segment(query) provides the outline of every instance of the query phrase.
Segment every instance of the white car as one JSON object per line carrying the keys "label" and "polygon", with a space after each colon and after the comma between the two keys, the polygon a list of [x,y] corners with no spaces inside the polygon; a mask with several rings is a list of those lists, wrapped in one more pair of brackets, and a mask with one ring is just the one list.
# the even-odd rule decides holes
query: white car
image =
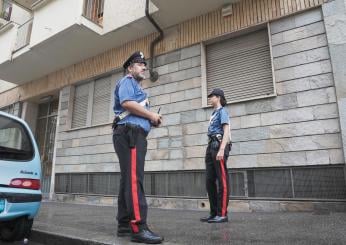
{"label": "white car", "polygon": [[40,185],[41,173],[41,165],[39,151],[33,135],[27,124],[19,118],[0,111],[0,240],[7,241],[12,241],[21,240],[29,235],[31,230],[34,218],[37,214],[41,204],[42,196]]}

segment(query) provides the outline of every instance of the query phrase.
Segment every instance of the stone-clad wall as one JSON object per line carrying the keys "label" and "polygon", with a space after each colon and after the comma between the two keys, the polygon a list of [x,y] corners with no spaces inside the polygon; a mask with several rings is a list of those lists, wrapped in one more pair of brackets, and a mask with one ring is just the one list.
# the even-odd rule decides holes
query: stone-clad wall
{"label": "stone-clad wall", "polygon": [[303,13],[270,23],[272,48],[276,83],[277,98],[261,100],[231,106],[232,122],[234,146],[233,155],[230,160],[230,166],[235,168],[250,167],[291,166],[333,164],[344,163],[341,146],[340,129],[332,72],[324,26],[320,9]]}
{"label": "stone-clad wall", "polygon": [[271,154],[272,163],[269,165],[312,165],[344,163],[335,91],[331,64],[328,46],[322,14],[320,8],[284,19],[271,24],[271,32],[277,92],[279,96],[277,99],[284,98],[283,111],[265,114],[261,114],[261,123],[266,125],[266,119],[271,116],[269,123],[282,124],[271,127],[270,136],[271,140],[266,141],[268,152],[278,152],[287,151],[283,154]]}
{"label": "stone-clad wall", "polygon": [[[161,113],[163,113],[165,122],[163,127],[152,130],[148,138],[149,143],[146,166],[146,170],[171,170],[182,169],[183,145],[181,118],[185,117],[183,111],[189,111],[193,109],[199,109],[206,119],[205,112],[201,107],[201,83],[200,79],[201,69],[200,47],[198,45],[157,57],[157,69],[161,75],[159,81],[152,85],[159,85],[146,89],[150,96],[150,102],[153,110],[158,110],[154,107],[159,104],[170,103],[166,105],[162,105]],[[59,126],[57,138],[57,148],[56,173],[77,172],[120,172],[118,161],[112,145],[111,127],[110,124],[88,128],[69,130],[69,107],[71,107],[72,95],[72,87],[65,87],[60,94],[60,101],[61,105]],[[144,82],[145,87],[152,82]]]}
{"label": "stone-clad wall", "polygon": [[[346,27],[346,0],[336,0],[334,1],[329,1],[322,5],[324,19],[328,41],[330,56],[331,56],[334,79],[336,89],[337,105],[338,103],[340,122],[341,127],[343,142],[343,149],[345,155],[346,149],[346,71],[346,37],[345,33]],[[344,160],[346,157],[344,154]]]}
{"label": "stone-clad wall", "polygon": [[111,126],[108,124],[101,126],[80,129],[70,130],[70,114],[73,90],[70,86],[63,88],[60,92],[60,109],[59,114],[60,118],[58,128],[57,140],[56,165],[55,173],[68,172],[112,172],[116,171],[119,172],[119,165],[113,163],[118,161],[113,149],[111,133]]}
{"label": "stone-clad wall", "polygon": [[[344,163],[340,133],[340,128],[331,66],[323,19],[319,8],[270,23],[270,27],[276,84],[277,97],[228,105],[231,116],[232,137],[234,144],[228,166],[234,168],[319,165]],[[211,108],[202,108],[201,87],[201,49],[199,44],[156,57],[156,66],[161,78],[155,84],[145,80],[143,85],[149,93],[152,110],[156,111],[160,106],[164,121],[162,127],[151,131],[148,138],[148,149],[146,165],[146,171],[185,170],[204,169],[204,157],[207,140],[206,134]],[[110,125],[68,131],[68,113],[71,87],[66,87],[61,92],[60,100],[61,106],[57,151],[56,172],[119,172],[119,167],[111,140],[111,132]]]}

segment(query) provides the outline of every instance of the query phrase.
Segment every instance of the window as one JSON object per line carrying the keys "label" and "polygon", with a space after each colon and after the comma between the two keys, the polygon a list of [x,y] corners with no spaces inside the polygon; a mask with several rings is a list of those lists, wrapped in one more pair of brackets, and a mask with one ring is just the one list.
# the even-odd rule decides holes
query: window
{"label": "window", "polygon": [[36,130],[36,141],[38,145],[39,151],[41,157],[43,178],[47,178],[51,176],[52,169],[52,165],[54,149],[55,138],[57,118],[59,101],[57,100],[53,100],[46,103],[39,104],[38,113],[37,125]]}
{"label": "window", "polygon": [[102,25],[103,20],[104,4],[104,0],[85,0],[84,5],[84,16],[91,20],[92,21],[100,25]]}
{"label": "window", "polygon": [[[214,88],[220,88],[224,90],[227,101],[230,102],[242,101],[271,96],[275,95],[269,39],[267,28],[252,33],[208,44],[205,47],[204,53],[205,57],[205,89],[208,95]],[[206,99],[202,105],[207,106]]]}
{"label": "window", "polygon": [[101,123],[108,122],[109,120],[110,113],[109,113],[111,105],[111,98],[112,94],[111,89],[111,81],[110,77],[106,77],[98,80],[95,82],[94,89],[93,97],[92,110],[92,125],[100,124]]}
{"label": "window", "polygon": [[75,95],[73,104],[74,106],[72,124],[72,128],[87,126],[87,125],[88,104],[90,91],[89,87],[94,84],[92,83],[94,82],[90,82],[85,84],[77,86],[75,89]]}
{"label": "window", "polygon": [[105,123],[109,123],[111,117],[110,116],[112,113],[112,102],[113,86],[116,80],[120,79],[121,73],[118,73],[111,76],[106,76],[77,86],[76,85],[74,95],[72,117],[72,128],[76,128],[97,125]]}
{"label": "window", "polygon": [[0,109],[0,111],[6,112],[7,113],[15,115],[14,114],[14,110],[15,112],[14,105],[13,103],[12,105],[10,105],[6,107]]}
{"label": "window", "polygon": [[10,1],[6,0],[2,1],[0,1],[0,18],[2,18],[8,21],[10,21],[11,17],[12,9],[12,3]]}
{"label": "window", "polygon": [[[229,170],[230,196],[231,199],[245,198],[252,199],[285,199],[298,200],[303,199],[318,200],[346,200],[346,190],[344,165],[328,166],[290,167],[284,168],[268,168],[246,169]],[[179,170],[181,171],[171,171],[145,172],[144,182],[143,183],[146,195],[160,197],[178,197],[205,198],[207,195],[205,188],[205,172],[200,170],[190,171]],[[57,173],[56,178],[55,191],[58,193],[76,193],[91,194],[118,195],[119,189],[120,173]]]}
{"label": "window", "polygon": [[249,197],[263,197],[284,198],[293,198],[292,185],[291,177],[290,173],[290,169],[258,169],[254,170],[249,170],[247,173],[249,193]]}
{"label": "window", "polygon": [[28,133],[24,126],[15,120],[4,116],[0,115],[0,160],[22,160],[27,161],[31,160],[34,156],[34,151],[32,143]]}
{"label": "window", "polygon": [[5,107],[1,108],[0,107],[0,111],[2,111],[16,116],[20,117],[21,113],[22,104],[21,102],[18,102],[14,103]]}

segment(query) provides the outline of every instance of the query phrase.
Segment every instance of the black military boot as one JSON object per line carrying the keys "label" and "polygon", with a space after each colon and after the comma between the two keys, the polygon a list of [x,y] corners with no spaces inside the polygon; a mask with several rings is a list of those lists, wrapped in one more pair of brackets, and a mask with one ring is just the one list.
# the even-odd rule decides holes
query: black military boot
{"label": "black military boot", "polygon": [[226,216],[215,216],[215,217],[209,220],[208,219],[208,223],[221,223],[228,222],[228,217]]}
{"label": "black military boot", "polygon": [[132,233],[131,237],[131,241],[134,242],[150,244],[160,244],[164,239],[158,235],[152,232],[148,227],[144,227],[139,230],[140,231],[136,233]]}
{"label": "black military boot", "polygon": [[203,222],[208,222],[209,220],[214,218],[216,216],[214,215],[210,215],[205,217],[200,218],[200,221]]}
{"label": "black military boot", "polygon": [[129,224],[118,224],[117,235],[119,237],[130,236],[131,234],[131,229]]}

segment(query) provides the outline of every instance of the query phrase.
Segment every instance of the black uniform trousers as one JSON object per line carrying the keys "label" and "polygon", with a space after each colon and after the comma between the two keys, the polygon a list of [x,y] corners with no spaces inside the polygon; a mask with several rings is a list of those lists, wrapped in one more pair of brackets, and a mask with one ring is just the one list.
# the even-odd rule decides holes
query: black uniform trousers
{"label": "black uniform trousers", "polygon": [[137,126],[126,124],[128,125],[120,125],[116,126],[113,132],[113,144],[119,160],[121,173],[120,186],[118,198],[118,212],[117,216],[118,224],[126,227],[129,223],[133,232],[136,233],[144,227],[146,227],[147,211],[147,204],[143,186],[145,156],[147,151],[147,147],[146,132],[141,128]]}
{"label": "black uniform trousers", "polygon": [[208,145],[206,152],[205,160],[206,166],[206,187],[210,204],[210,215],[215,216],[227,216],[227,206],[228,208],[230,190],[229,185],[229,177],[227,167],[227,160],[229,155],[230,147],[229,143],[226,146],[224,152],[224,157],[222,161],[216,160],[216,156],[218,152],[220,144],[219,142],[211,141]]}

